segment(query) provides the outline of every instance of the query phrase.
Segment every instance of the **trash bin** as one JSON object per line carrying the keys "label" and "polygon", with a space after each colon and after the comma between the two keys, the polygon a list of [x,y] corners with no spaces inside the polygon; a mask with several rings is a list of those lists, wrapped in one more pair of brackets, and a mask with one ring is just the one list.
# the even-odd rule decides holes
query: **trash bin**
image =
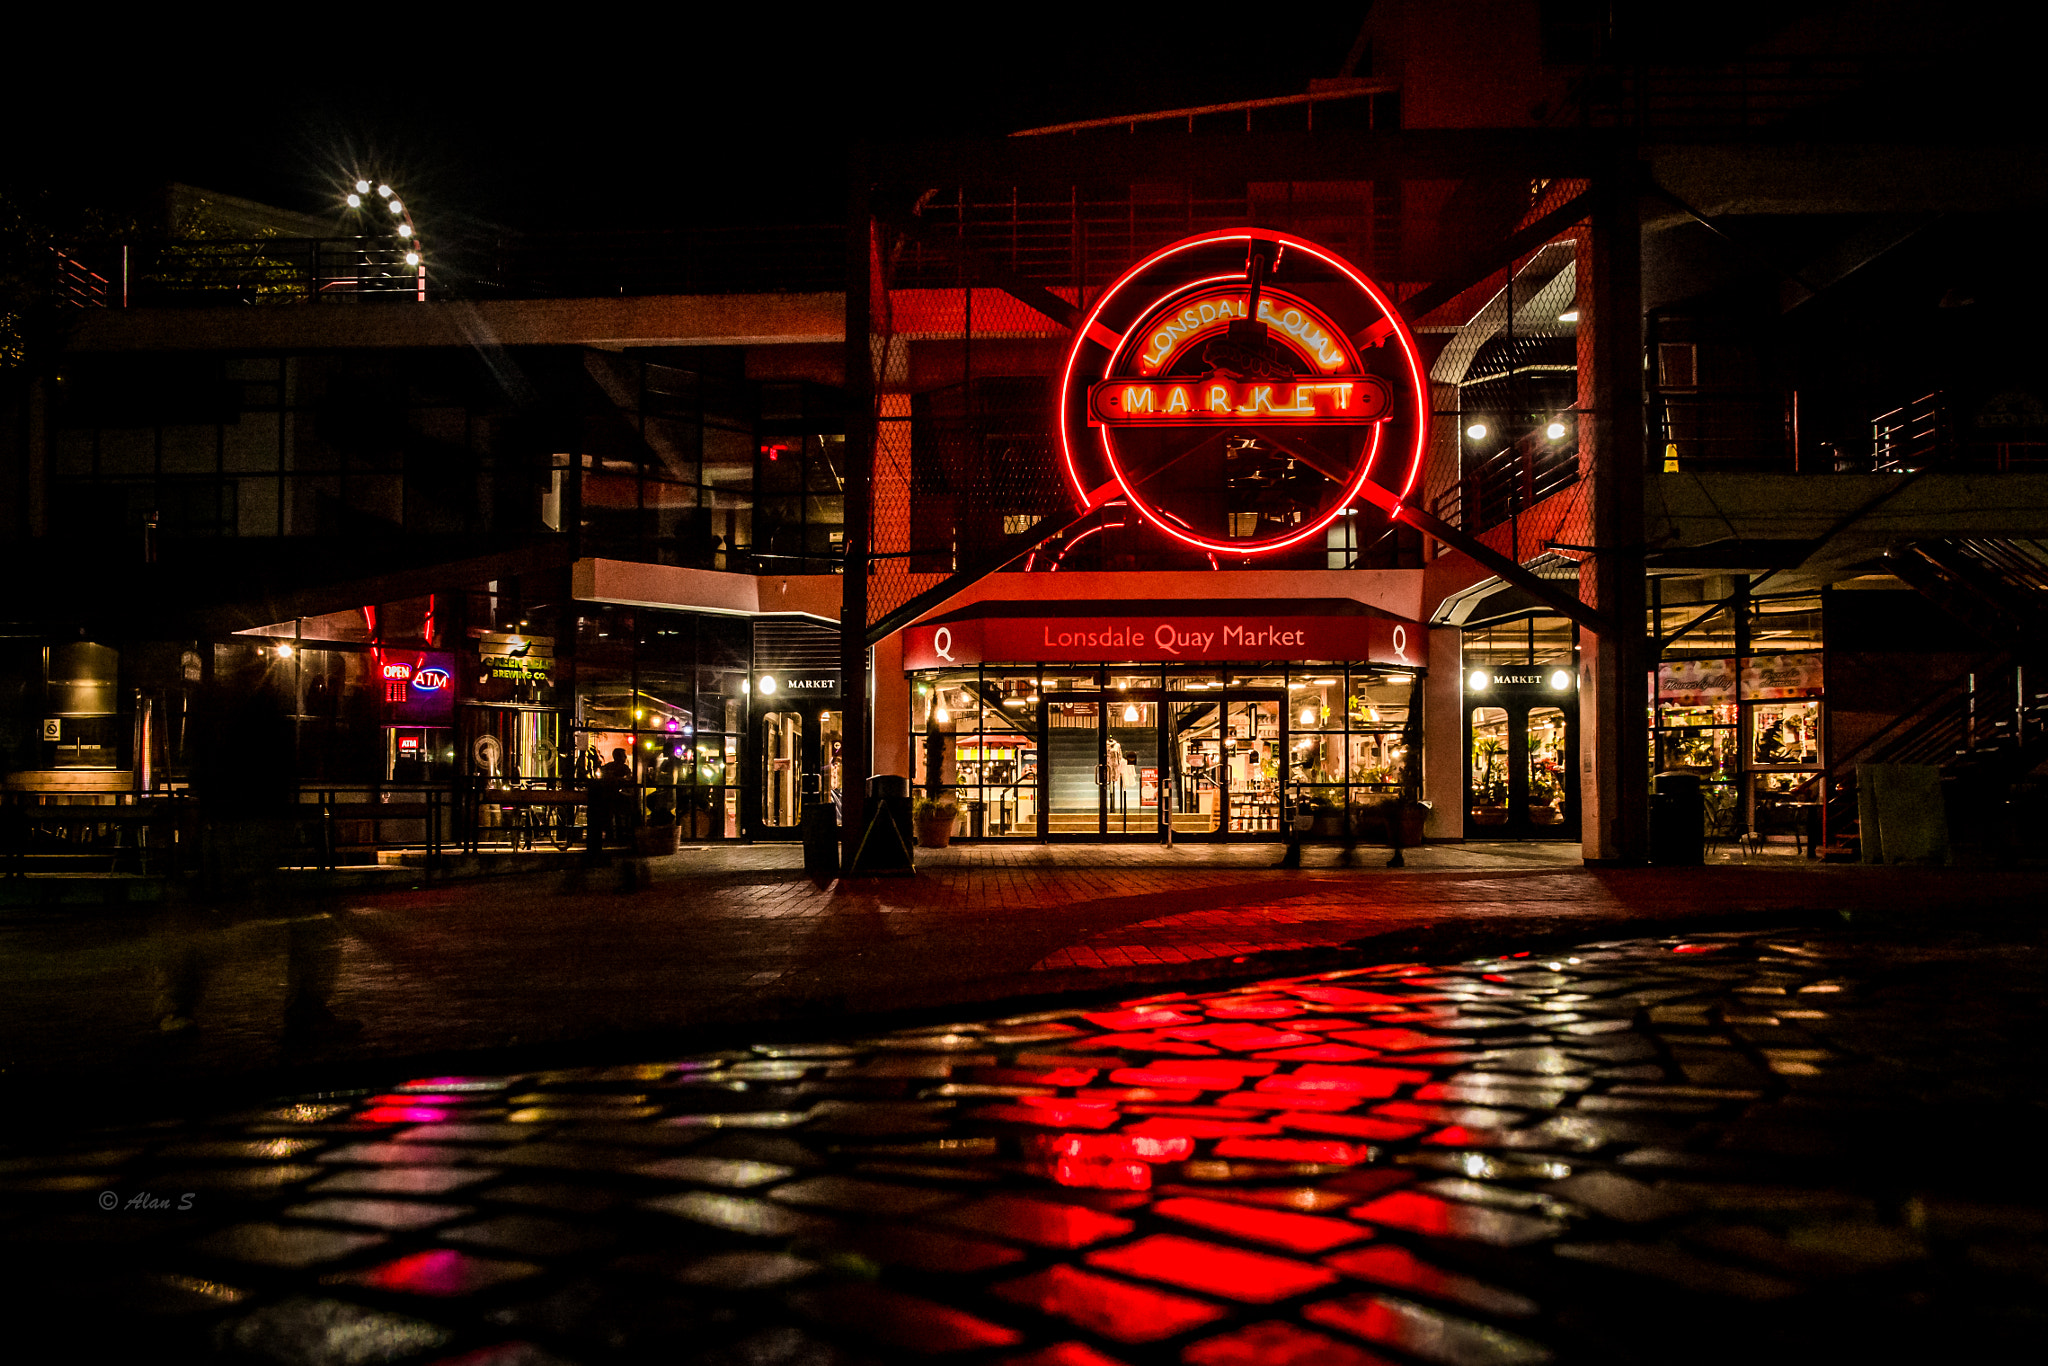
{"label": "trash bin", "polygon": [[1661,866],[1701,866],[1704,861],[1705,833],[1705,807],[1700,777],[1690,772],[1668,771],[1654,775],[1650,817],[1650,854],[1652,863]]}
{"label": "trash bin", "polygon": [[804,854],[804,870],[809,877],[822,882],[837,875],[840,867],[840,831],[836,807],[821,791],[817,775],[806,775],[804,782],[804,802],[801,819],[801,831]]}

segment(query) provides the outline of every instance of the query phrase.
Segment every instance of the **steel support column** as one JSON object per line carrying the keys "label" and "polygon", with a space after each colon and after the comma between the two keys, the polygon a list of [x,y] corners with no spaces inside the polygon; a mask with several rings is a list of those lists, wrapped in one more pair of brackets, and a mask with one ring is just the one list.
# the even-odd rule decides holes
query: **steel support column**
{"label": "steel support column", "polygon": [[871,336],[873,238],[868,172],[864,156],[855,155],[849,200],[845,303],[845,379],[848,420],[845,439],[845,540],[840,637],[843,716],[842,755],[842,868],[850,873],[865,821],[867,786],[871,770],[869,658],[867,623],[872,531],[872,474],[877,410]]}
{"label": "steel support column", "polygon": [[1625,864],[1644,862],[1648,851],[1647,671],[1649,656],[1645,634],[1644,496],[1639,181],[1626,163],[1605,179],[1592,219],[1589,272],[1581,290],[1581,328],[1592,327],[1593,446],[1589,498],[1596,550],[1583,564],[1581,583],[1609,628],[1604,634],[1581,632],[1582,848],[1588,863]]}

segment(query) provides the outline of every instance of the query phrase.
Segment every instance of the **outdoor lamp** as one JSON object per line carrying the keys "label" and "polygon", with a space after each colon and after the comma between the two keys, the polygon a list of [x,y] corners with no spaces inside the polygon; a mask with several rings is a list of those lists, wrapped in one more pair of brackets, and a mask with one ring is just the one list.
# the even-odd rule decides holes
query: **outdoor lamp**
{"label": "outdoor lamp", "polygon": [[1466,428],[1465,433],[1467,437],[1475,441],[1485,440],[1490,430],[1484,422],[1474,422]]}
{"label": "outdoor lamp", "polygon": [[1567,429],[1564,423],[1557,421],[1552,421],[1546,427],[1545,436],[1552,441],[1561,439],[1566,435]]}
{"label": "outdoor lamp", "polygon": [[1468,683],[1473,691],[1483,691],[1489,686],[1491,681],[1490,676],[1485,670],[1473,670],[1468,677]]}
{"label": "outdoor lamp", "polygon": [[1563,668],[1555,671],[1550,675],[1549,682],[1552,689],[1558,691],[1564,691],[1570,687],[1572,680],[1571,674]]}
{"label": "outdoor lamp", "polygon": [[777,689],[777,680],[771,675],[762,675],[758,685],[759,690],[764,696],[773,695]]}

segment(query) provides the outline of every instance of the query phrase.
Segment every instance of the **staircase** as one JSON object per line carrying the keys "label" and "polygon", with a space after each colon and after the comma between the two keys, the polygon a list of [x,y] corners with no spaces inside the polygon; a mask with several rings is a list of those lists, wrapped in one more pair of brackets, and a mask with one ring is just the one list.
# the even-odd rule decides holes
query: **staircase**
{"label": "staircase", "polygon": [[1935,688],[1891,724],[1830,764],[1828,828],[1853,846],[1857,842],[1856,765],[1874,763],[1929,765],[1941,769],[1956,843],[2003,843],[2015,800],[2036,796],[2042,787],[2030,777],[2048,758],[2048,547],[2039,542],[1960,539],[1909,542],[1893,548],[1886,558],[1894,572],[1956,621],[1983,639],[2007,643],[2006,650]]}

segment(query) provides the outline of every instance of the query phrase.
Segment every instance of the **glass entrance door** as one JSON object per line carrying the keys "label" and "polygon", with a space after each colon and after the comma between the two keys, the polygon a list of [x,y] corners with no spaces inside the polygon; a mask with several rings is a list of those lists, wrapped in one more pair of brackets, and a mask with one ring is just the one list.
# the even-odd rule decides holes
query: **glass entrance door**
{"label": "glass entrance door", "polygon": [[1281,794],[1287,766],[1287,723],[1283,694],[1197,692],[1173,696],[1168,706],[1169,749],[1173,762],[1169,814],[1176,838],[1228,838],[1277,839],[1281,837]]}
{"label": "glass entrance door", "polygon": [[1569,699],[1557,704],[1505,695],[1497,705],[1472,706],[1467,715],[1466,838],[1580,838],[1574,768],[1576,707]]}
{"label": "glass entrance door", "polygon": [[1160,727],[1161,696],[1155,691],[1115,691],[1091,694],[1047,694],[1044,710],[1042,789],[1048,839],[1159,838],[1162,791]]}
{"label": "glass entrance door", "polygon": [[815,791],[837,806],[840,794],[842,713],[837,710],[821,710],[815,704],[772,711],[760,717],[756,754],[756,777],[750,812],[750,837],[763,840],[792,839],[799,837],[806,791]]}
{"label": "glass entrance door", "polygon": [[1105,708],[1107,728],[1104,759],[1105,832],[1111,835],[1156,838],[1160,831],[1159,783],[1159,695],[1155,693],[1122,692],[1111,695]]}
{"label": "glass entrance door", "polygon": [[1101,695],[1049,694],[1045,698],[1041,774],[1046,838],[1098,838],[1102,832],[1105,803],[1103,713]]}
{"label": "glass entrance door", "polygon": [[1232,699],[1227,704],[1228,732],[1225,742],[1229,799],[1227,833],[1234,835],[1280,834],[1280,787],[1285,774],[1285,738],[1282,733],[1282,699],[1276,698]]}

